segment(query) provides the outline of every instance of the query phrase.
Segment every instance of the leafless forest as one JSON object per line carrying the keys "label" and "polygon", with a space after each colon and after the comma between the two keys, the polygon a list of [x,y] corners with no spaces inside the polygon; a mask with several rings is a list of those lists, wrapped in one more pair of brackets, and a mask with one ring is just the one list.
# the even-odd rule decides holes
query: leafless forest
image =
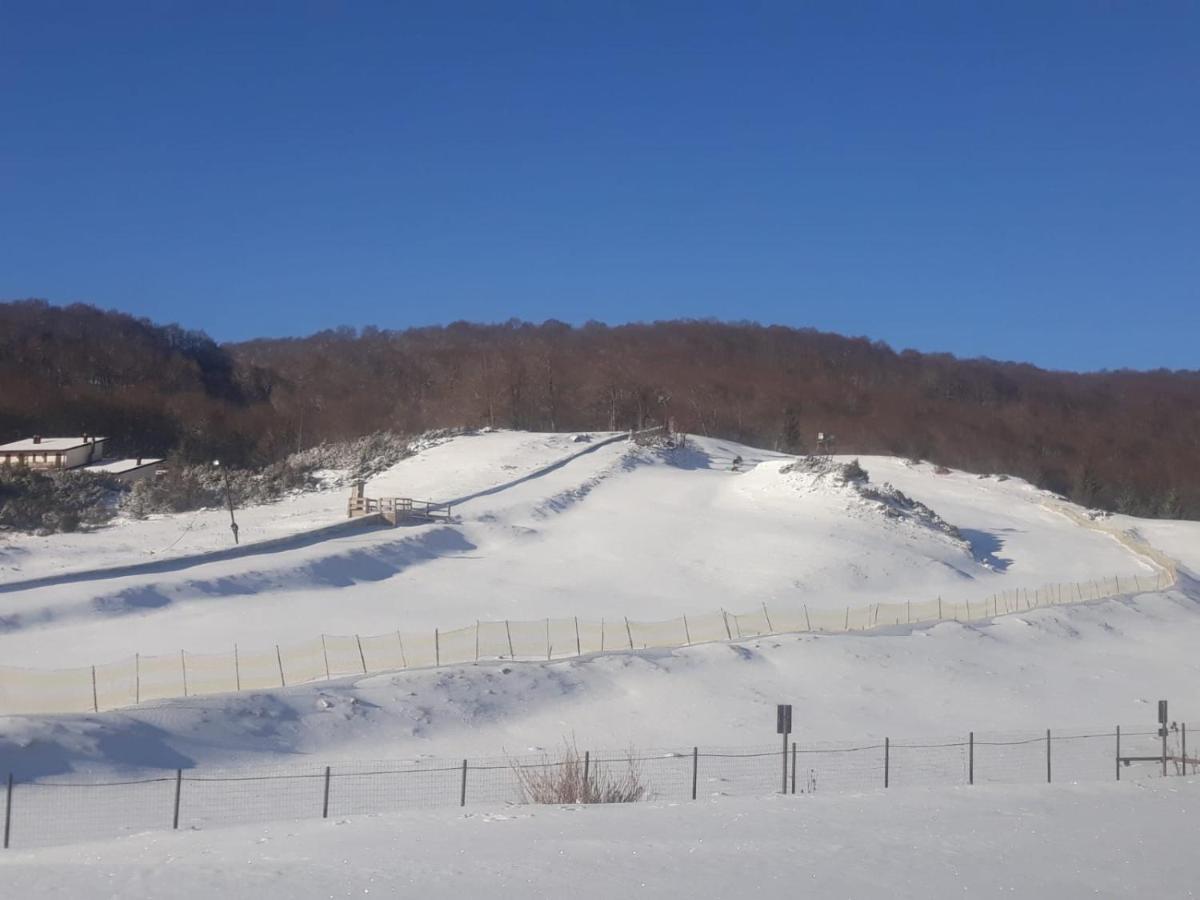
{"label": "leafless forest", "polygon": [[811,449],[817,431],[834,433],[841,452],[897,454],[975,471],[1017,474],[1083,503],[1143,515],[1200,517],[1200,371],[1066,373],[1019,364],[895,350],[882,343],[808,330],[743,323],[677,321],[617,326],[511,322],[494,326],[464,323],[399,331],[338,329],[305,337],[219,345],[205,335],[80,305],[59,308],[37,300],[0,304],[0,441],[31,433],[104,433],[118,450],[167,453],[193,462],[218,456],[240,465],[263,465],[299,448],[382,430],[413,433],[436,427],[483,426],[543,430],[624,429],[673,419],[679,429],[799,453]]}

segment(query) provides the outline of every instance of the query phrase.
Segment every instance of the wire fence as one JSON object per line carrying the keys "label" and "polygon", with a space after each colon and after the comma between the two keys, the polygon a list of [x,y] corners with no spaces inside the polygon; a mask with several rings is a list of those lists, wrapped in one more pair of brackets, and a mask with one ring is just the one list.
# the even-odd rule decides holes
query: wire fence
{"label": "wire fence", "polygon": [[[142,832],[370,814],[436,807],[492,806],[530,802],[528,774],[552,778],[569,767],[583,767],[582,783],[600,784],[633,773],[642,799],[669,803],[724,795],[819,794],[952,785],[1105,781],[1198,773],[1200,754],[1188,751],[1186,725],[1172,725],[1167,732],[1117,728],[1030,732],[977,732],[946,740],[807,742],[783,740],[775,746],[731,748],[683,747],[653,751],[593,752],[566,747],[555,753],[509,757],[342,762],[332,765],[305,764],[245,769],[200,768],[145,772],[107,778],[72,774],[19,779],[9,775],[4,800],[3,848],[27,848],[102,839]],[[569,804],[582,798],[568,794],[560,799]]]}

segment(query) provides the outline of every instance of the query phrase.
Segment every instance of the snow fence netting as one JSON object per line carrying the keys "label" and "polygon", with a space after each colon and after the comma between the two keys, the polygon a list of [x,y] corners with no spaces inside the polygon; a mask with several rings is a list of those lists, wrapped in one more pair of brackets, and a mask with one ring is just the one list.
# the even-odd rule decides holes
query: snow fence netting
{"label": "snow fence netting", "polygon": [[925,626],[942,621],[976,621],[1053,606],[1087,602],[1174,587],[1178,578],[1175,561],[1146,545],[1140,536],[1088,520],[1088,526],[1112,536],[1145,558],[1151,574],[1099,577],[1079,582],[1011,588],[971,600],[903,600],[837,608],[811,603],[788,604],[771,601],[740,612],[714,611],[649,622],[617,617],[589,620],[573,617],[484,621],[451,630],[398,631],[372,635],[326,635],[293,644],[246,648],[233,644],[232,650],[201,653],[186,652],[142,655],[98,665],[58,670],[0,667],[0,714],[76,713],[123,708],[147,701],[246,690],[266,690],[334,678],[411,668],[469,664],[490,660],[554,660],[595,653],[678,647],[714,641],[741,640],[786,633],[838,634],[901,626]]}

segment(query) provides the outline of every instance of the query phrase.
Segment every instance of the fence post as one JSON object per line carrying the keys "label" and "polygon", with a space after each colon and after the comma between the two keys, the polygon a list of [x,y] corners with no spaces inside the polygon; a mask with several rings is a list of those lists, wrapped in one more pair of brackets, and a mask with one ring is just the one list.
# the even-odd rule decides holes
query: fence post
{"label": "fence post", "polygon": [[187,675],[185,651],[181,649],[180,653],[184,695],[185,699],[188,696]]}
{"label": "fence post", "polygon": [[698,768],[698,747],[694,747],[692,757],[692,787],[691,796],[692,800],[697,800]]}
{"label": "fence post", "polygon": [[322,633],[321,638],[325,670],[327,680],[330,680],[331,676],[328,658],[326,636]]}
{"label": "fence post", "polygon": [[329,809],[330,790],[331,774],[331,766],[325,766],[323,806],[322,818],[327,820]]}
{"label": "fence post", "polygon": [[907,624],[911,624],[912,620],[911,615],[911,600],[906,601],[907,611]]}
{"label": "fence post", "polygon": [[235,673],[235,688],[239,693],[241,689],[240,682],[240,667],[238,647],[235,642],[234,649]]}
{"label": "fence post", "polygon": [[407,663],[401,632],[397,630],[398,643],[401,656],[402,667],[407,669]]}
{"label": "fence post", "polygon": [[765,602],[763,602],[762,605],[763,610],[765,619],[768,627],[768,632],[773,634],[774,632],[773,626],[770,619]]}
{"label": "fence post", "polygon": [[585,750],[583,786],[584,796],[584,802],[591,802],[587,799],[590,795],[590,751]]}
{"label": "fence post", "polygon": [[468,761],[467,759],[463,759],[462,768],[461,788],[460,797],[460,807],[464,807],[466,800]]}
{"label": "fence post", "polygon": [[972,730],[969,734],[969,784],[973,786],[974,780],[974,734]]}
{"label": "fence post", "polygon": [[135,705],[140,704],[140,654],[135,652]]}
{"label": "fence post", "polygon": [[552,648],[550,632],[550,619],[548,616],[545,620],[545,635],[546,637],[547,661],[551,660],[552,656]]}
{"label": "fence post", "polygon": [[477,618],[475,633],[475,662],[478,663],[479,659],[479,638],[480,624]]}
{"label": "fence post", "polygon": [[1120,769],[1120,726],[1116,725],[1116,753],[1115,757],[1116,775],[1116,781],[1120,781],[1121,774]]}
{"label": "fence post", "polygon": [[14,780],[13,775],[10,771],[7,782],[3,844],[3,848],[8,849],[10,845],[11,821],[13,789]]}
{"label": "fence post", "polygon": [[[574,616],[574,624],[576,637],[577,651],[577,656],[582,655],[581,650],[581,644],[578,617]],[[686,618],[685,623],[686,625]]]}
{"label": "fence post", "polygon": [[360,635],[356,634],[355,636],[358,650],[360,654],[360,661],[363,674],[367,674],[367,667],[365,661],[365,654],[364,654]]}
{"label": "fence post", "polygon": [[781,788],[780,793],[786,795],[788,792],[788,754],[789,735],[784,733],[782,745],[782,755],[781,759],[782,763]]}
{"label": "fence post", "polygon": [[943,614],[942,599],[940,595],[938,598],[938,617],[939,621],[943,619]]}
{"label": "fence post", "polygon": [[286,682],[282,663],[281,652],[279,644],[276,644],[277,656],[277,662],[279,670],[282,687],[286,687]]}
{"label": "fence post", "polygon": [[1051,783],[1051,733],[1050,729],[1047,729],[1046,734],[1046,775],[1047,783]]}
{"label": "fence post", "polygon": [[884,752],[884,787],[888,789],[890,780],[890,742],[889,738],[885,737]]}
{"label": "fence post", "polygon": [[634,646],[631,633],[631,627],[629,621],[627,617],[625,617],[625,621],[629,643],[630,650],[634,650]]}
{"label": "fence post", "polygon": [[808,607],[805,603],[804,608],[806,623],[806,630],[811,633],[812,630]]}
{"label": "fence post", "polygon": [[686,615],[685,613],[683,616],[683,622],[685,633],[685,639],[688,646],[692,645],[691,644],[690,631]]}
{"label": "fence post", "polygon": [[848,605],[846,608],[844,628],[844,632],[849,632],[849,614],[850,608]]}
{"label": "fence post", "polygon": [[[723,620],[727,633],[727,638],[732,641],[732,636],[730,628],[729,629],[728,615],[725,610],[721,609]],[[806,609],[806,616],[807,614],[807,607]]]}
{"label": "fence post", "polygon": [[96,669],[95,665],[91,665],[91,675],[93,694],[93,700],[94,712],[98,712],[98,697],[97,688]]}
{"label": "fence post", "polygon": [[791,784],[791,792],[794,796],[796,792],[796,781],[797,759],[797,743],[793,741],[792,746],[792,761]]}
{"label": "fence post", "polygon": [[509,659],[515,659],[515,655],[512,642],[510,624],[508,620],[505,620],[506,633],[507,637],[509,652]]}
{"label": "fence post", "polygon": [[435,627],[435,665],[440,667],[440,641],[439,630]]}
{"label": "fence post", "polygon": [[177,768],[174,801],[173,829],[177,830],[179,826],[181,797],[182,770]]}
{"label": "fence post", "polygon": [[1186,735],[1186,723],[1181,723],[1181,745],[1182,767],[1182,774],[1186,776],[1187,772],[1187,766]]}

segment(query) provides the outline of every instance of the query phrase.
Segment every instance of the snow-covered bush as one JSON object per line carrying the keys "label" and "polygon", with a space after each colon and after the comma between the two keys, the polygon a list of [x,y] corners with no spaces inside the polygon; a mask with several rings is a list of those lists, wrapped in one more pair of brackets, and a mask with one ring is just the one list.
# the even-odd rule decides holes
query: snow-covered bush
{"label": "snow-covered bush", "polygon": [[44,534],[77,531],[80,527],[100,524],[112,518],[125,487],[112,476],[72,471],[37,472],[24,467],[0,468],[0,530],[28,531]]}
{"label": "snow-covered bush", "polygon": [[345,486],[355,481],[368,479],[421,450],[445,440],[462,431],[447,429],[426,433],[414,439],[391,432],[379,432],[349,441],[323,444],[292,454],[283,460],[259,469],[224,469],[210,465],[168,464],[164,475],[137,483],[123,505],[124,510],[134,517],[223,506],[226,502],[226,478],[234,505],[239,507],[273,502],[296,492]]}

